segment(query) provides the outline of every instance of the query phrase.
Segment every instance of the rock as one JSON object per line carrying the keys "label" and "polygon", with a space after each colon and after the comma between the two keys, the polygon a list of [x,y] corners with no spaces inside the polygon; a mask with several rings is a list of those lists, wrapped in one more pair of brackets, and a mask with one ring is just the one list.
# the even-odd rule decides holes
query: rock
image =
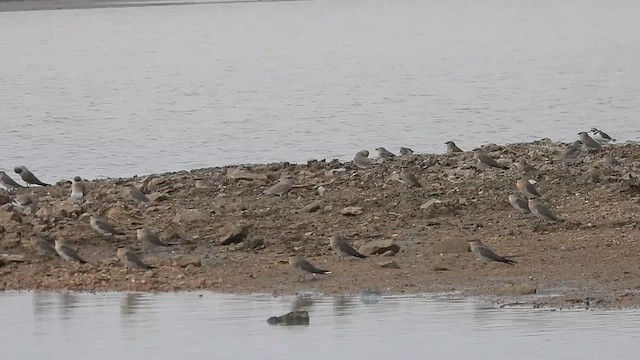
{"label": "rock", "polygon": [[394,254],[399,253],[400,247],[392,240],[375,240],[364,244],[359,248],[359,252],[367,256],[372,255],[380,255],[390,251]]}
{"label": "rock", "polygon": [[526,295],[535,294],[537,291],[537,285],[530,283],[525,283],[515,284],[511,283],[509,284],[505,284],[500,287],[496,290],[496,295]]}
{"label": "rock", "polygon": [[463,240],[459,238],[449,238],[434,242],[432,246],[432,250],[434,253],[441,254],[464,253],[469,251],[469,246],[468,242]]}
{"label": "rock", "polygon": [[0,193],[0,205],[3,205],[11,202],[11,201],[10,197],[6,194],[4,193]]}
{"label": "rock", "polygon": [[10,223],[8,222],[14,221],[18,223],[22,223],[22,218],[20,214],[19,214],[14,210],[10,208],[9,209],[9,210],[0,211],[0,223],[5,224]]}
{"label": "rock", "polygon": [[59,217],[66,218],[76,218],[80,216],[84,211],[81,206],[76,202],[70,201],[72,200],[67,200],[54,207],[54,215]]}
{"label": "rock", "polygon": [[323,206],[323,202],[322,200],[318,200],[309,204],[301,209],[294,211],[297,213],[312,213],[317,211]]}
{"label": "rock", "polygon": [[207,219],[207,218],[200,210],[196,209],[185,209],[183,210],[179,210],[172,220],[175,223],[186,223],[198,221],[203,221]]}
{"label": "rock", "polygon": [[258,179],[263,180],[267,180],[267,176],[263,174],[257,174],[241,168],[228,168],[226,175],[228,179],[235,180],[256,180]]}
{"label": "rock", "polygon": [[223,228],[218,232],[220,236],[218,241],[220,245],[228,245],[238,243],[243,241],[247,237],[248,233],[249,226],[245,225],[236,224],[230,225]]}
{"label": "rock", "polygon": [[425,210],[430,208],[434,205],[438,203],[441,203],[441,201],[437,199],[431,199],[421,205],[420,208],[421,209],[425,209]]}
{"label": "rock", "polygon": [[169,199],[168,195],[165,193],[153,193],[147,196],[151,201],[156,202],[160,202],[165,201]]}
{"label": "rock", "polygon": [[271,317],[266,321],[271,325],[288,325],[286,326],[295,325],[309,325],[309,315],[307,311],[293,311],[289,313],[281,316],[275,317]]}
{"label": "rock", "polygon": [[198,256],[182,255],[175,259],[175,264],[180,267],[185,268],[189,266],[196,267],[202,267],[201,258]]}
{"label": "rock", "polygon": [[354,216],[362,214],[362,207],[349,206],[351,207],[346,207],[341,210],[341,214],[347,216]]}
{"label": "rock", "polygon": [[400,269],[400,266],[394,261],[388,261],[384,262],[378,263],[378,266],[382,268]]}

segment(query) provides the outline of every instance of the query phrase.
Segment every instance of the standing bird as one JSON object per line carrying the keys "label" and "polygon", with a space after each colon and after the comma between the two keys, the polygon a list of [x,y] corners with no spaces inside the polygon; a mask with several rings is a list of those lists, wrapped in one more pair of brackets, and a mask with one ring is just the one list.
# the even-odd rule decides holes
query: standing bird
{"label": "standing bird", "polygon": [[90,226],[97,232],[102,235],[108,236],[111,235],[124,235],[125,233],[117,230],[106,220],[95,215],[90,216]]}
{"label": "standing bird", "polygon": [[52,186],[49,184],[47,184],[41,181],[29,170],[24,166],[18,166],[14,168],[14,172],[20,175],[21,178],[29,185]]}
{"label": "standing bird", "polygon": [[527,164],[527,160],[520,158],[517,164],[517,168],[518,172],[525,174],[528,173],[533,173],[538,171],[538,169],[528,163]]}
{"label": "standing bird", "polygon": [[142,243],[147,245],[156,246],[164,246],[162,247],[177,245],[173,243],[166,243],[161,240],[155,233],[145,226],[145,227],[136,230],[137,235],[137,239]]}
{"label": "standing bird", "polygon": [[63,258],[65,261],[69,261],[73,262],[73,261],[81,263],[87,263],[87,261],[80,257],[75,250],[68,246],[61,240],[55,240],[55,249],[59,256]]}
{"label": "standing bird", "polygon": [[79,201],[82,200],[87,193],[87,190],[85,185],[81,178],[82,177],[76,176],[73,180],[71,188],[70,198],[75,201]]}
{"label": "standing bird", "polygon": [[521,179],[517,179],[516,184],[517,189],[527,198],[532,197],[542,197],[537,190],[533,184],[529,181],[523,178],[519,178]]}
{"label": "standing bird", "polygon": [[150,201],[150,199],[135,186],[131,183],[127,188],[126,192],[130,197],[132,199],[137,202],[145,202],[145,203]]}
{"label": "standing bird", "polygon": [[421,187],[421,185],[414,174],[405,168],[402,168],[401,172],[399,176],[402,181],[410,187]]}
{"label": "standing bird", "polygon": [[24,194],[20,194],[15,197],[12,203],[12,205],[20,209],[24,209],[35,206],[38,202],[38,198],[35,194],[31,193],[31,194],[26,193]]}
{"label": "standing bird", "polygon": [[552,213],[548,208],[543,205],[541,201],[536,198],[530,198],[528,201],[529,208],[532,214],[542,221],[546,220],[554,222],[558,222],[563,221]]}
{"label": "standing bird", "polygon": [[594,140],[601,144],[606,144],[610,142],[614,142],[617,140],[612,138],[608,135],[608,134],[596,128],[591,128],[591,130],[589,134]]}
{"label": "standing bird", "polygon": [[399,152],[401,156],[409,156],[414,154],[414,151],[412,149],[404,147],[400,147],[400,151]]}
{"label": "standing bird", "polygon": [[480,148],[477,148],[473,149],[474,154],[474,158],[480,163],[486,166],[498,168],[503,169],[509,169],[509,167],[500,164],[492,158],[481,149]]}
{"label": "standing bird", "polygon": [[126,267],[137,268],[147,270],[154,269],[155,267],[147,264],[142,261],[137,255],[130,250],[126,248],[118,248],[116,254],[118,258],[123,264]]}
{"label": "standing bird", "polygon": [[387,150],[383,147],[379,147],[375,149],[378,153],[378,157],[384,159],[388,159],[395,158],[396,156],[396,155]]}
{"label": "standing bird", "polygon": [[30,240],[32,245],[39,254],[47,256],[56,256],[57,254],[54,244],[39,236],[33,236]]}
{"label": "standing bird", "polygon": [[289,259],[289,263],[298,273],[298,282],[302,278],[306,277],[306,274],[330,274],[331,271],[319,269],[314,266],[302,256],[290,256]]}
{"label": "standing bird", "polygon": [[0,184],[1,184],[9,190],[20,188],[23,188],[23,186],[17,183],[3,171],[0,171]]}
{"label": "standing bird", "polygon": [[603,166],[608,167],[619,165],[619,163],[617,159],[612,155],[614,154],[609,154],[605,155],[602,161]]}
{"label": "standing bird", "polygon": [[279,182],[267,190],[263,191],[264,194],[278,196],[282,196],[288,194],[291,190],[295,181],[293,175],[286,173],[280,176]]}
{"label": "standing bird", "polygon": [[582,150],[581,149],[582,143],[579,139],[566,148],[560,155],[557,159],[566,162],[574,162],[579,159]]}
{"label": "standing bird", "polygon": [[579,140],[589,149],[594,150],[599,150],[602,148],[601,144],[597,142],[586,133],[586,132],[582,131],[577,134],[579,136]]}
{"label": "standing bird", "polygon": [[358,152],[357,152],[355,156],[353,161],[354,165],[355,165],[360,168],[369,168],[377,164],[374,160],[368,158],[369,154],[370,153],[366,150],[362,150]]}
{"label": "standing bird", "polygon": [[478,239],[468,240],[472,252],[477,258],[483,262],[483,266],[489,262],[499,262],[511,265],[518,263],[513,260],[507,259],[495,253],[492,249],[485,245]]}
{"label": "standing bird", "polygon": [[364,255],[355,250],[351,245],[349,245],[344,237],[340,235],[335,235],[330,238],[330,245],[333,250],[339,255],[339,260],[346,256],[359,258],[364,259],[368,257]]}
{"label": "standing bird", "polygon": [[453,141],[448,141],[444,144],[447,145],[447,153],[449,154],[456,153],[460,153],[465,152],[457,146]]}
{"label": "standing bird", "polygon": [[527,200],[523,199],[517,195],[515,194],[510,194],[508,198],[510,203],[512,207],[518,211],[521,215],[527,214],[531,212],[529,208],[529,206]]}

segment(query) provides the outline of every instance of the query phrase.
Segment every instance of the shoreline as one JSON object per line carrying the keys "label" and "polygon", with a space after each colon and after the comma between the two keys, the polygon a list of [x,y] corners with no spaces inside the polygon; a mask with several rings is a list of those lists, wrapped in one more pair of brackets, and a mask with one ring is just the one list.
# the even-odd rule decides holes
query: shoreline
{"label": "shoreline", "polygon": [[[218,167],[122,179],[102,179],[89,182],[91,189],[83,203],[69,200],[70,184],[0,192],[0,254],[13,256],[0,270],[0,288],[7,290],[130,291],[159,292],[208,290],[221,293],[290,295],[307,291],[328,295],[355,295],[372,288],[384,295],[454,294],[461,297],[486,296],[544,307],[633,308],[640,307],[640,265],[639,222],[640,186],[635,179],[640,172],[640,145],[633,143],[606,146],[598,153],[584,152],[580,161],[569,165],[555,160],[567,145],[546,141],[484,146],[485,151],[510,170],[480,167],[469,152],[458,154],[422,154],[383,162],[370,169],[359,169],[350,162],[311,161],[306,164],[282,163]],[[533,176],[550,209],[566,222],[540,224],[536,218],[521,216],[508,204],[507,195],[516,192],[517,160],[523,158],[539,169]],[[29,240],[36,234],[49,240],[64,239],[90,264],[75,264],[37,254]],[[342,260],[329,248],[329,236],[343,234],[356,250],[392,242],[400,249],[364,259]],[[468,250],[467,239],[478,237],[498,253],[519,262],[512,266],[494,262],[483,267]],[[319,268],[331,270],[331,274],[299,282],[287,262],[290,254],[302,255]],[[147,271],[124,268],[115,255],[117,247],[128,247],[157,269]],[[150,249],[136,240],[136,230],[145,224],[165,241],[179,244],[170,249]],[[89,226],[89,216],[101,211],[124,236],[101,236]],[[262,193],[277,182],[282,172],[292,173],[296,182],[288,196],[278,197]],[[18,210],[9,203],[15,195],[33,191],[39,199],[35,209]],[[129,183],[136,183],[152,201],[138,205],[125,193]],[[418,188],[409,187],[397,179],[402,167],[412,170],[422,185]],[[601,172],[600,182],[590,182],[584,176],[595,163]],[[605,154],[612,154],[621,164],[608,167],[601,163]],[[298,210],[321,199],[319,210],[309,213]]]}

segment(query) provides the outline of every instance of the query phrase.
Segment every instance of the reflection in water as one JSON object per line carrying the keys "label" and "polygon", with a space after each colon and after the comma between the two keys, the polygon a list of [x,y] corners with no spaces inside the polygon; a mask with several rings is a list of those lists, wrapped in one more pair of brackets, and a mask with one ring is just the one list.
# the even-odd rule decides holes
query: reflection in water
{"label": "reflection in water", "polygon": [[124,293],[121,300],[120,310],[120,314],[124,316],[132,315],[135,311],[139,309],[141,300],[144,294],[141,293]]}
{"label": "reflection in water", "polygon": [[58,295],[58,305],[60,317],[63,319],[67,319],[71,317],[75,309],[78,305],[78,296],[74,294],[70,293],[62,293]]}
{"label": "reflection in water", "polygon": [[313,304],[313,300],[311,296],[309,295],[297,295],[299,296],[295,296],[292,302],[291,306],[291,310],[293,311],[308,310]]}

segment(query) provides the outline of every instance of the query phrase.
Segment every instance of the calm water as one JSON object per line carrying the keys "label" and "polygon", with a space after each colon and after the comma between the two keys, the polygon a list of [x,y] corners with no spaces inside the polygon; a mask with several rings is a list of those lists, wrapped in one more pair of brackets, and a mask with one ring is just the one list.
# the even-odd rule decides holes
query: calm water
{"label": "calm water", "polygon": [[494,359],[499,356],[520,359],[633,359],[640,350],[640,313],[636,311],[560,311],[521,309],[498,309],[475,302],[412,297],[383,297],[374,303],[362,301],[359,297],[347,298],[310,297],[308,307],[311,322],[308,327],[269,326],[265,321],[269,317],[290,311],[293,298],[287,297],[221,295],[209,293],[146,294],[130,293],[81,294],[35,293],[0,293],[0,336],[3,346],[2,352],[16,359],[59,358],[74,359],[124,359],[143,358],[166,359],[255,359],[260,358],[279,359],[387,359],[391,358]]}
{"label": "calm water", "polygon": [[88,177],[119,176],[238,163],[335,158],[350,159],[357,150],[384,146],[397,152],[399,146],[409,146],[420,152],[442,152],[444,140],[452,139],[465,149],[487,142],[501,143],[547,137],[570,142],[578,131],[596,126],[623,140],[640,140],[638,113],[640,106],[640,1],[579,1],[351,0],[318,0],[310,1],[19,12],[0,13],[0,151],[3,157],[2,170],[24,163],[47,182],[79,175]]}

